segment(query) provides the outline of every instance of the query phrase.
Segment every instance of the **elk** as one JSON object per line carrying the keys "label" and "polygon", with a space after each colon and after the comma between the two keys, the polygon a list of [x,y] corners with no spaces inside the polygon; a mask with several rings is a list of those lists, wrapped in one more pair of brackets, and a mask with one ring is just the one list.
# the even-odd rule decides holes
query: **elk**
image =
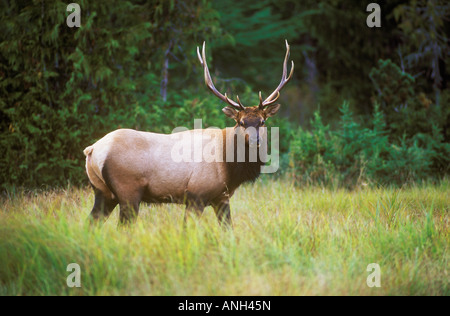
{"label": "elk", "polygon": [[[202,54],[197,46],[197,54],[203,68],[206,85],[218,98],[228,104],[223,110],[226,116],[235,120],[236,126],[223,129],[197,129],[171,134],[161,134],[125,129],[115,130],[85,149],[87,175],[95,193],[95,202],[89,218],[95,222],[104,222],[119,203],[120,207],[119,224],[126,224],[134,222],[138,215],[140,202],[185,204],[186,208],[184,222],[192,213],[200,217],[205,207],[212,206],[220,223],[227,226],[232,226],[230,207],[230,199],[236,190],[242,183],[255,181],[258,177],[263,163],[259,157],[254,161],[250,161],[246,153],[244,162],[226,157],[228,152],[237,157],[236,137],[244,135],[245,150],[258,145],[265,136],[263,128],[267,119],[276,114],[280,107],[277,103],[281,90],[292,77],[294,69],[294,62],[288,77],[287,65],[291,49],[286,40],[286,53],[284,61],[282,78],[277,88],[264,100],[259,92],[259,105],[245,108],[237,95],[237,102],[219,92],[213,84],[206,60],[205,43],[203,43]],[[195,139],[196,136],[201,141],[194,141],[189,145],[192,151],[199,149],[212,148],[218,158],[225,158],[214,161],[173,161],[173,149],[180,141],[180,137]],[[251,127],[257,132],[250,135],[245,132]]]}

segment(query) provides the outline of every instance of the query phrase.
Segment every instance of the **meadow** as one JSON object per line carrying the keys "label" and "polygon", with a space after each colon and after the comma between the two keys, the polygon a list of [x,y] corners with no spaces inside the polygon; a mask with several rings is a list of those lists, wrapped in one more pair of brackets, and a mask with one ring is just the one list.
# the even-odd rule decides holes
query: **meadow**
{"label": "meadow", "polygon": [[[413,185],[403,188],[376,188],[362,187],[351,190],[293,186],[288,180],[264,180],[241,187],[231,201],[234,229],[230,230],[220,228],[211,208],[207,208],[201,220],[192,220],[183,228],[184,207],[175,205],[143,206],[137,224],[132,228],[117,228],[118,211],[101,227],[91,227],[85,223],[94,199],[90,188],[70,188],[50,191],[11,192],[0,199],[0,295],[449,295],[449,180],[433,185]],[[71,262],[81,266],[81,288],[69,288],[65,282],[69,274],[66,269]],[[369,274],[366,267],[372,263],[379,263],[381,274],[381,287],[368,287],[366,281]]]}

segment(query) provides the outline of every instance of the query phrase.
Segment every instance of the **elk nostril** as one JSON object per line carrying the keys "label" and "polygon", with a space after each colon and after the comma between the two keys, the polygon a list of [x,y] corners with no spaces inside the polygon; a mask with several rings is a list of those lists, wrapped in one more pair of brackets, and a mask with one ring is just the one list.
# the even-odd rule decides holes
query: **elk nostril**
{"label": "elk nostril", "polygon": [[250,138],[249,139],[249,144],[252,146],[258,145],[258,146],[260,145],[260,141],[259,137],[252,137]]}

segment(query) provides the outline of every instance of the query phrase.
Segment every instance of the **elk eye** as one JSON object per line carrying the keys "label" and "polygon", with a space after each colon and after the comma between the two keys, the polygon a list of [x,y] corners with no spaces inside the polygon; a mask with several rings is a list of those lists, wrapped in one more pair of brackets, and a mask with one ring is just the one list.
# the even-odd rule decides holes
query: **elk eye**
{"label": "elk eye", "polygon": [[242,121],[240,121],[239,125],[243,127],[244,127],[244,122]]}
{"label": "elk eye", "polygon": [[265,120],[262,120],[261,125],[264,125],[265,124]]}

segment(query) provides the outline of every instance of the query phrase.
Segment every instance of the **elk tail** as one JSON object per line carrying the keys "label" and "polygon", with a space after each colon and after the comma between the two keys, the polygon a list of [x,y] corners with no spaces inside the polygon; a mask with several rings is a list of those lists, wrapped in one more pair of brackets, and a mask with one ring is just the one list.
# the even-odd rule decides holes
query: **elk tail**
{"label": "elk tail", "polygon": [[89,147],[85,148],[83,152],[86,157],[87,155],[87,157],[91,155],[93,151],[94,147],[93,149],[93,146],[87,146]]}

